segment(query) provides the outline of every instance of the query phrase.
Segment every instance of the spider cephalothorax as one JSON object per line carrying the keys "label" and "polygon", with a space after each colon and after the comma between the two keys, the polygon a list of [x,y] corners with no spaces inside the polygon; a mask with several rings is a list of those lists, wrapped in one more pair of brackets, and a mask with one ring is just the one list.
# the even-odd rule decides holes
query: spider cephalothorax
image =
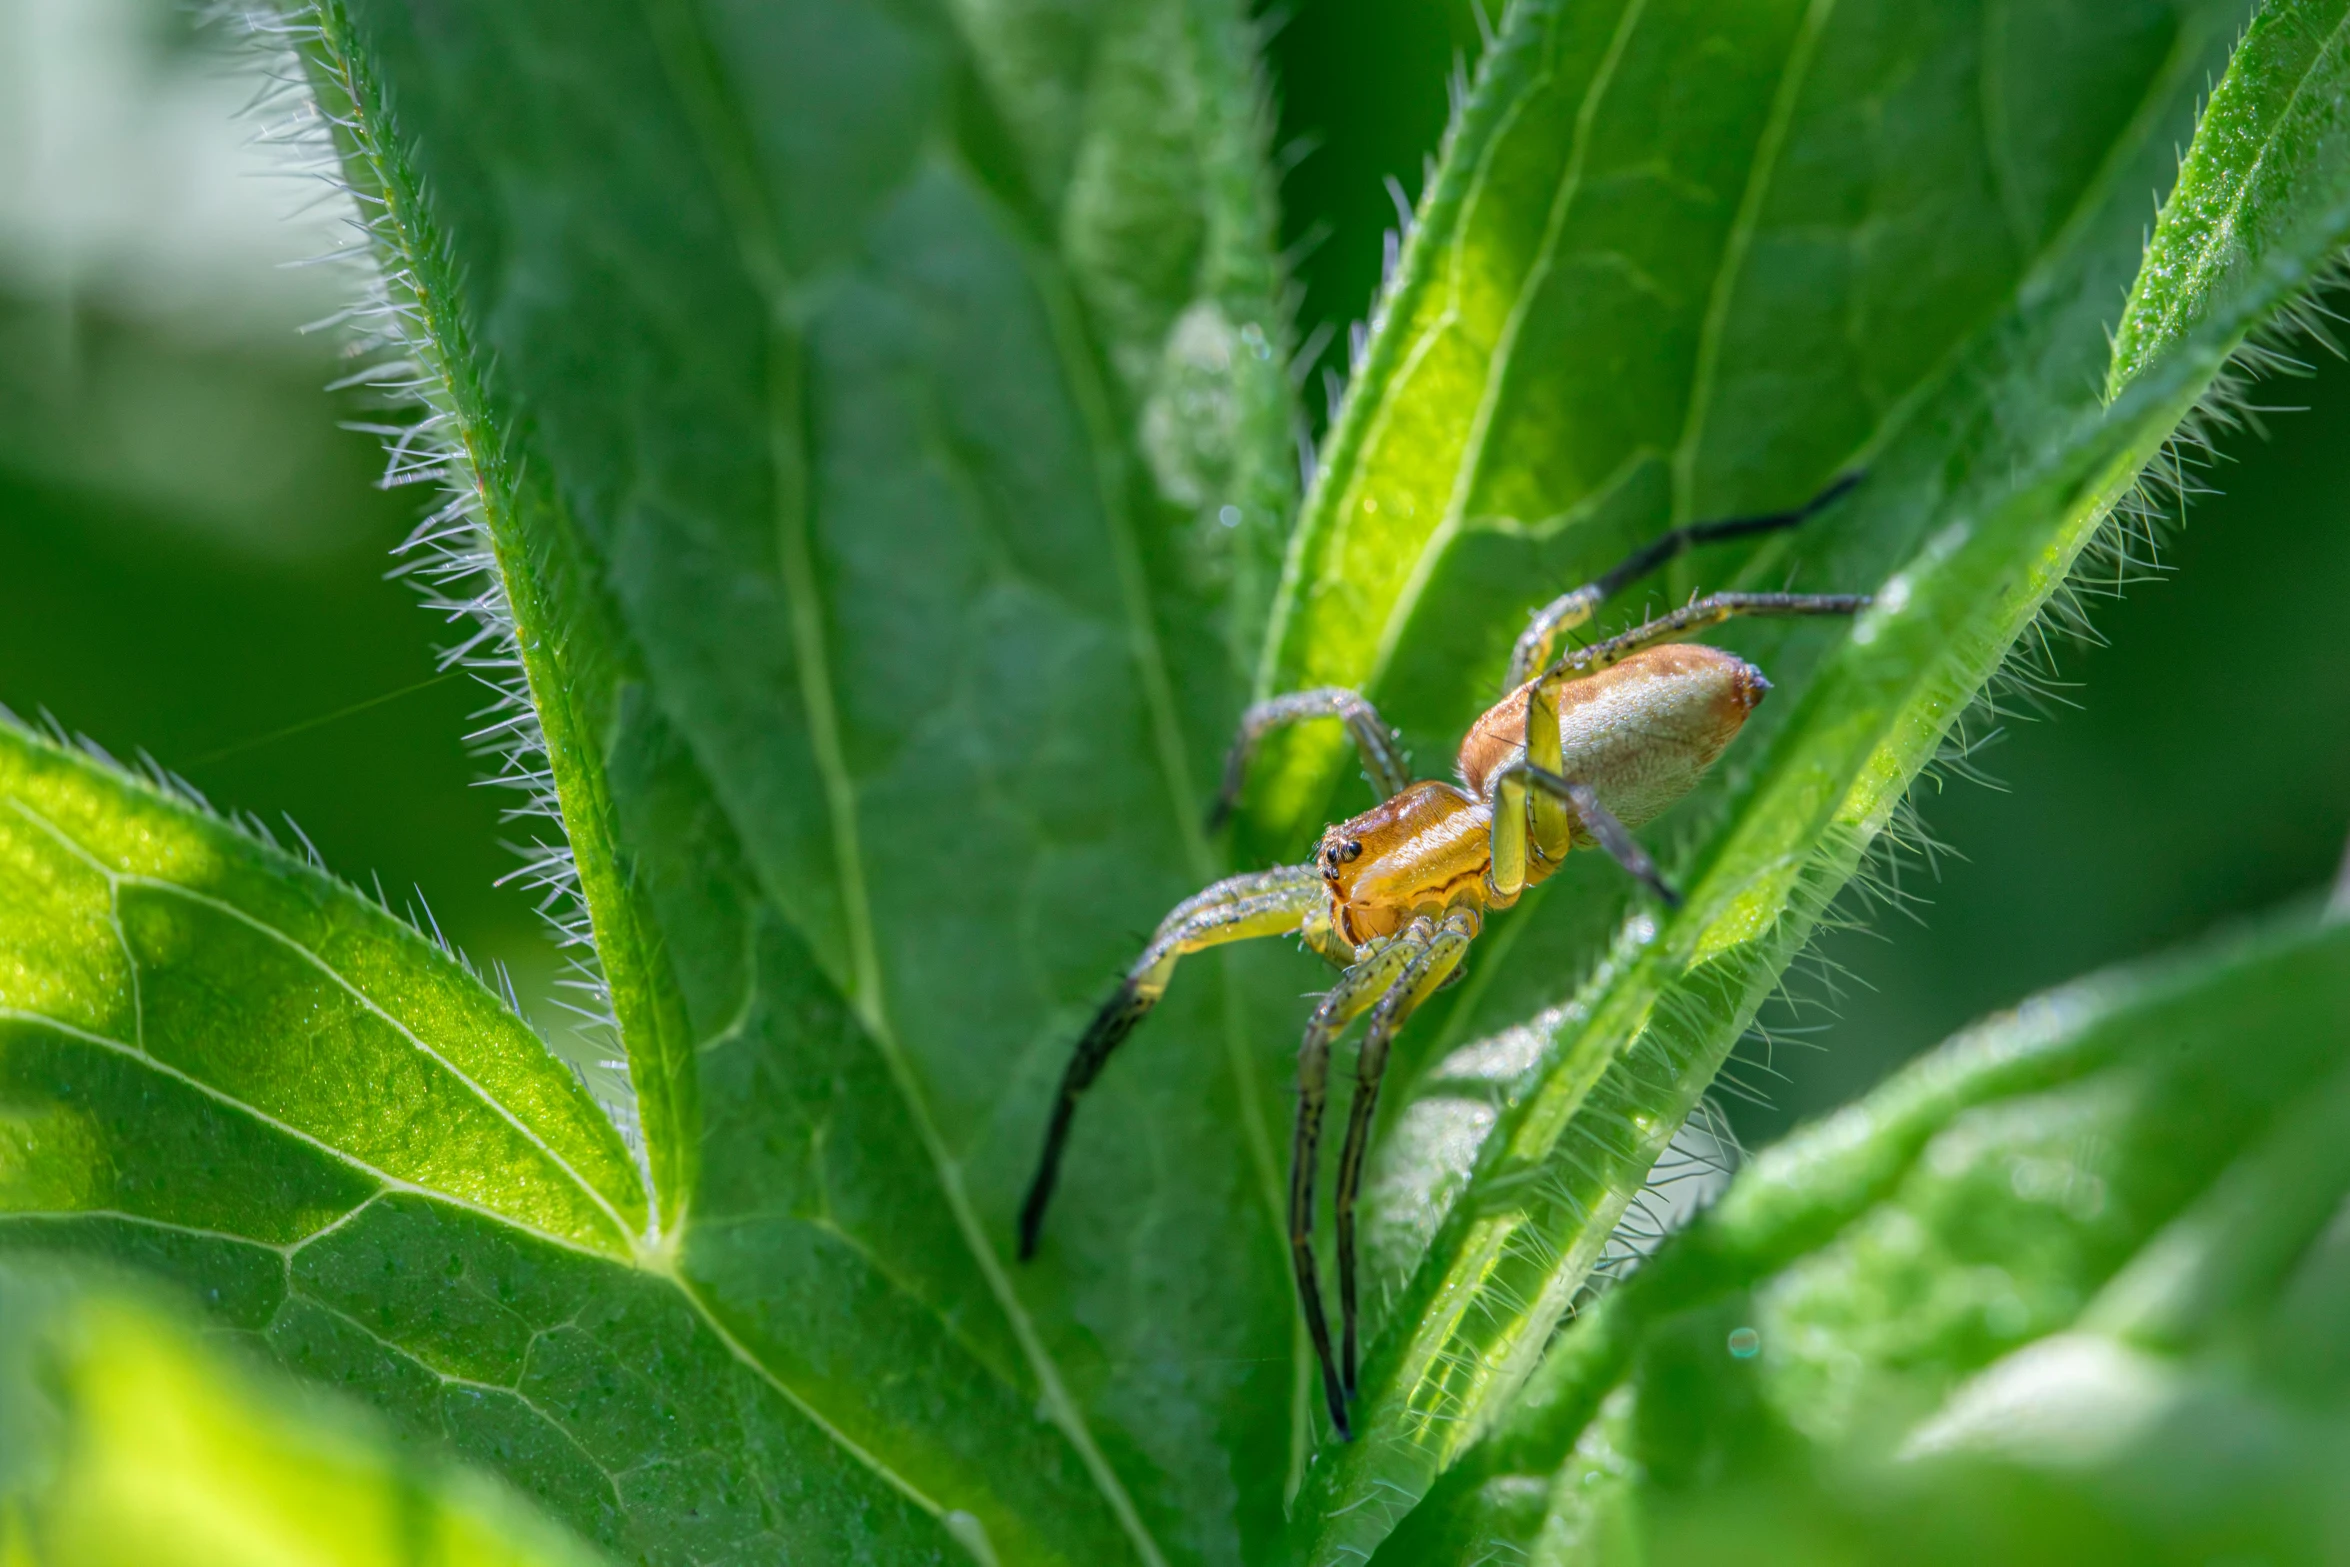
{"label": "spider cephalothorax", "polygon": [[[1175,908],[1084,1034],[1065,1073],[1021,1221],[1021,1255],[1033,1254],[1078,1097],[1162,994],[1183,954],[1249,937],[1294,933],[1343,973],[1310,1017],[1300,1052],[1298,1117],[1292,1158],[1289,1235],[1302,1312],[1322,1365],[1329,1414],[1344,1437],[1357,1362],[1353,1215],[1378,1087],[1393,1036],[1425,998],[1452,981],[1487,912],[1509,908],[1577,848],[1599,847],[1671,905],[1679,901],[1632,833],[1695,787],[1770,688],[1762,673],[1732,654],[1676,639],[1740,615],[1851,615],[1869,602],[1862,595],[1718,594],[1553,660],[1559,634],[1586,622],[1606,596],[1693,544],[1796,525],[1850,488],[1846,478],[1797,511],[1686,527],[1666,535],[1598,580],[1540,609],[1514,651],[1508,693],[1471,724],[1459,748],[1456,783],[1409,780],[1395,737],[1360,693],[1332,687],[1275,697],[1245,714],[1209,824],[1217,825],[1235,804],[1255,742],[1275,726],[1321,717],[1344,721],[1381,803],[1325,831],[1309,863],[1228,878]],[[1362,1013],[1369,1012],[1335,1193],[1343,1352],[1333,1355],[1311,1244],[1316,1161],[1331,1045]]]}

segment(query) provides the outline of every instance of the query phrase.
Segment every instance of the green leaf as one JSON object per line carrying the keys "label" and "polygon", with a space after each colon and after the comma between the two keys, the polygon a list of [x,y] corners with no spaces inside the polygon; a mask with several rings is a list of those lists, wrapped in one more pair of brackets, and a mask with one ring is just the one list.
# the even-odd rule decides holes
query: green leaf
{"label": "green leaf", "polygon": [[[438,575],[487,565],[473,665],[518,682],[502,725],[568,839],[543,862],[560,906],[572,873],[628,1067],[646,1182],[586,1096],[462,969],[324,878],[90,762],[12,735],[6,955],[28,998],[7,1024],[7,1235],[170,1271],[299,1372],[360,1391],[410,1436],[482,1460],[615,1554],[643,1559],[1322,1560],[1366,1553],[1518,1385],[1650,1163],[1914,773],[2238,339],[2300,285],[2345,226],[2330,158],[2255,220],[2277,242],[2224,269],[2108,410],[2105,330],[2138,256],[2140,214],[2243,12],[2241,0],[2103,0],[2018,11],[1876,0],[1518,5],[1455,136],[1268,612],[1291,482],[1287,357],[1249,37],[1235,0],[1126,0],[1089,9],[1012,0],[324,0],[288,30],[384,267],[382,382],[423,393],[396,475],[448,481]],[[1088,1101],[1045,1257],[1015,1269],[1010,1230],[1053,1084],[1085,1017],[1161,911],[1222,869],[1197,827],[1216,757],[1252,678],[1365,680],[1433,756],[1477,707],[1534,583],[1583,574],[1674,517],[1792,501],[1858,459],[1871,482],[1804,538],[1688,570],[1884,592],[1860,627],[1740,633],[1782,689],[1731,768],[1677,819],[1681,917],[1626,920],[1614,881],[1578,865],[1495,927],[1470,982],[1417,1032],[1428,1048],[1533,1020],[1480,1053],[1506,1067],[1496,1135],[1431,1154],[1398,1093],[1363,1438],[1320,1455],[1282,1235],[1277,1117],[1311,963],[1278,950],[1198,962]],[[1239,853],[1285,852],[1333,803],[1334,751],[1305,734],[1268,758]]]}
{"label": "green leaf", "polygon": [[[847,1442],[729,1332],[650,1235],[634,1162],[572,1073],[454,959],[359,895],[180,801],[10,727],[0,735],[0,1248],[71,1253],[144,1267],[184,1282],[226,1328],[310,1378],[364,1395],[407,1436],[488,1464],[592,1539],[637,1560],[696,1561],[744,1550],[844,1558],[862,1550],[939,1555],[958,1525],[900,1474]],[[830,1307],[850,1316],[872,1305],[842,1298]]]}
{"label": "green leaf", "polygon": [[2323,1559],[2343,1548],[2337,1465],[2350,1446],[2350,1390],[2338,1341],[2346,1273],[2337,1215],[2350,1186],[2349,928],[2301,916],[2194,954],[2075,984],[1969,1030],[1857,1103],[1764,1152],[1709,1211],[1567,1330],[1506,1416],[1389,1543],[1394,1560],[1470,1563],[1512,1544],[1544,1563],[1715,1560],[1729,1539],[1752,1559],[1956,1561]]}
{"label": "green leaf", "polygon": [[[6,1212],[111,1210],[288,1245],[382,1192],[421,1190],[572,1249],[626,1259],[646,1226],[644,1193],[628,1150],[577,1079],[493,994],[409,927],[339,884],[152,790],[0,725],[0,1034],[8,1045]],[[151,1136],[123,1135],[152,1113]],[[249,1165],[228,1144],[254,1150]]]}
{"label": "green leaf", "polygon": [[537,3],[421,7],[356,0],[319,9],[304,55],[376,224],[393,296],[498,565],[639,1100],[667,1256],[736,1343],[859,1454],[1009,1559],[1231,1558],[1272,1535],[1303,1441],[1291,1307],[1273,1216],[1275,1068],[1208,977],[1174,1010],[1208,1052],[1169,1050],[1089,1107],[1096,1172],[1071,1184],[1054,1261],[1014,1279],[1006,1231],[1067,1046],[1139,928],[1214,872],[1197,815],[1257,646],[1295,480],[1284,337],[1248,30],[1229,0],[1156,0],[1115,6]]}
{"label": "green leaf", "polygon": [[82,1567],[113,1563],[200,1567],[226,1562],[296,1561],[330,1567],[441,1563],[483,1567],[591,1567],[598,1557],[491,1481],[452,1463],[420,1461],[348,1405],[256,1375],[173,1320],[171,1301],[32,1261],[0,1265],[0,1561]]}
{"label": "green leaf", "polygon": [[[1493,1418],[1533,1365],[1647,1172],[1903,795],[2245,333],[2312,281],[2350,232],[2350,164],[2322,140],[2275,202],[2245,215],[2262,232],[2251,259],[2184,314],[2109,405],[2103,396],[2112,310],[2139,255],[2142,193],[2158,185],[2237,9],[2162,5],[1999,12],[1819,4],[1741,10],[1741,24],[1778,31],[1715,51],[1719,30],[1651,7],[1522,7],[1456,138],[1351,413],[1302,525],[1274,684],[1359,679],[1411,733],[1456,734],[1505,655],[1524,581],[1545,565],[1571,583],[1671,520],[1783,506],[1863,462],[1868,482],[1807,532],[1748,559],[1699,562],[1707,588],[1767,579],[1879,596],[1851,632],[1761,629],[1729,639],[1778,683],[1769,723],[1679,821],[1680,913],[1624,918],[1594,967],[1596,935],[1624,904],[1600,873],[1565,877],[1481,959],[1485,972],[1432,1028],[1436,1048],[1534,1016],[1467,1054],[1506,1063],[1472,1160],[1460,1135],[1391,1139],[1384,1181],[1442,1215],[1412,1217],[1429,1250],[1388,1273],[1386,1333],[1372,1341],[1361,1439],[1319,1470],[1300,1503],[1294,1550],[1315,1561],[1366,1551]],[[1747,128],[1727,174],[1691,187],[1644,151],[1735,111]],[[1285,834],[1320,808],[1330,768],[1305,741],[1259,800],[1267,830]],[[1595,281],[1695,248],[1702,283],[1594,310]],[[1479,198],[1532,159],[1555,222],[1541,231],[1504,225],[1531,204]],[[1616,463],[1566,461],[1602,418],[1649,420],[1612,440]],[[1652,352],[1677,365],[1652,401],[1628,370]],[[1521,348],[1544,312],[1568,312],[1575,332]],[[1680,202],[1712,215],[1710,230],[1668,226]],[[1468,385],[1492,417],[1459,423]],[[1491,280],[1510,304],[1476,305]]]}
{"label": "green leaf", "polygon": [[2350,113],[2342,93],[2350,9],[2331,0],[2303,0],[2268,8],[2250,29],[2202,120],[2148,249],[2115,340],[2110,386],[2115,394],[2208,316],[2225,313],[2229,295],[2253,287],[2263,267],[2292,267],[2335,240],[2329,226],[2339,205]]}

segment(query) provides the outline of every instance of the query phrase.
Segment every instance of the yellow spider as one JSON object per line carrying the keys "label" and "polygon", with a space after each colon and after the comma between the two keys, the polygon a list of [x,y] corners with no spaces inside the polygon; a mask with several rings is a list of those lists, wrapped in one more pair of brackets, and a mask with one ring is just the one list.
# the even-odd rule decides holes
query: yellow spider
{"label": "yellow spider", "polygon": [[[1037,1171],[1020,1215],[1020,1257],[1033,1256],[1079,1096],[1164,993],[1181,956],[1232,941],[1292,933],[1343,973],[1313,1012],[1302,1037],[1289,1199],[1289,1239],[1302,1311],[1319,1358],[1331,1421],[1345,1440],[1357,1362],[1354,1209],[1381,1078],[1394,1035],[1422,1002],[1453,979],[1488,910],[1506,909],[1557,869],[1571,847],[1599,847],[1670,906],[1680,901],[1631,832],[1686,795],[1716,761],[1770,686],[1759,671],[1730,653],[1674,639],[1742,615],[1851,615],[1869,604],[1866,595],[1716,593],[1619,635],[1552,659],[1559,635],[1588,621],[1605,598],[1694,545],[1792,527],[1823,509],[1859,480],[1848,475],[1796,511],[1692,525],[1666,534],[1599,578],[1543,607],[1514,646],[1508,693],[1472,724],[1458,751],[1458,783],[1411,781],[1395,735],[1359,693],[1338,687],[1295,692],[1256,705],[1244,715],[1209,822],[1214,831],[1236,803],[1254,745],[1271,728],[1320,717],[1343,720],[1382,803],[1325,831],[1311,862],[1224,879],[1175,907],[1081,1037],[1061,1082]],[[1370,1012],[1334,1197],[1344,1354],[1334,1359],[1311,1245],[1317,1158],[1332,1044],[1366,1009]]]}

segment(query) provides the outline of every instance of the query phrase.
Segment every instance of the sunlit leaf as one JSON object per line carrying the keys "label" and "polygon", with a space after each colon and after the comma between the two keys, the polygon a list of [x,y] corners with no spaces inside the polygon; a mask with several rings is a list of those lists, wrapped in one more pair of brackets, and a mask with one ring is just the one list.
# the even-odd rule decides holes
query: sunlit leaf
{"label": "sunlit leaf", "polygon": [[2300,917],[2207,951],[2072,985],[1968,1031],[1859,1102],[1764,1152],[1714,1207],[1597,1307],[1569,1326],[1500,1426],[1445,1479],[1378,1559],[1466,1565],[1513,1547],[1537,1563],[1672,1562],[1741,1559],[1959,1561],[2330,1559],[2350,1537],[2337,1480],[2350,1440],[2350,1392],[2338,1332],[2349,1274],[2336,1215],[2349,1188],[2350,928]]}
{"label": "sunlit leaf", "polygon": [[106,1278],[77,1277],[52,1265],[0,1263],[0,1561],[57,1567],[191,1567],[301,1563],[316,1567],[590,1567],[599,1558],[495,1484],[450,1463],[421,1461],[347,1406],[260,1377],[170,1318],[168,1304]]}
{"label": "sunlit leaf", "polygon": [[[425,1190],[567,1248],[625,1259],[643,1236],[647,1209],[637,1169],[612,1126],[572,1074],[487,988],[404,924],[347,889],[179,803],[8,726],[0,726],[0,1027],[7,1041],[9,1157],[1,1190],[6,1211],[108,1209],[290,1244],[383,1192]],[[146,1114],[158,1115],[144,1136],[126,1133]]]}
{"label": "sunlit leaf", "polygon": [[487,988],[421,935],[331,878],[87,757],[0,727],[0,1245],[136,1264],[181,1282],[228,1329],[313,1379],[364,1396],[406,1437],[487,1463],[588,1537],[636,1560],[695,1562],[746,1550],[833,1556],[946,1549],[937,1504],[811,1415],[798,1392],[736,1341],[647,1231],[642,1185],[618,1134],[572,1075]]}

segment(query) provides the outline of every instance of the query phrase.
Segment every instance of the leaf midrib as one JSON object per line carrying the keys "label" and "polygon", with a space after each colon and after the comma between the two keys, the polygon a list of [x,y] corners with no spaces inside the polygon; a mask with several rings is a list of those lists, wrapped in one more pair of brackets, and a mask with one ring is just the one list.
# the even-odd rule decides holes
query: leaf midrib
{"label": "leaf midrib", "polygon": [[[788,267],[776,242],[756,156],[731,129],[732,94],[712,65],[716,46],[692,0],[647,0],[670,85],[684,104],[745,270],[766,305],[771,479],[775,490],[777,546],[813,760],[822,780],[854,976],[847,997],[900,1095],[965,1245],[1019,1344],[1054,1420],[1147,1567],[1163,1567],[1164,1558],[1098,1442],[991,1245],[888,1013],[861,845],[855,783],[846,762],[824,626],[824,607],[810,558],[805,487],[789,481],[806,470],[803,430],[785,386],[790,355],[796,350],[795,308]],[[848,1451],[907,1490],[872,1456],[811,1410],[810,1417]],[[1173,718],[1162,666],[1160,683],[1149,691],[1156,717]],[[748,1364],[758,1363],[703,1307],[703,1314]],[[908,1494],[938,1514],[940,1505],[908,1489]],[[665,20],[689,29],[690,37],[677,37]],[[771,1370],[758,1371],[782,1389]]]}
{"label": "leaf midrib", "polygon": [[[1166,796],[1191,879],[1204,888],[1223,872],[1195,810],[1191,766],[1164,647],[1159,639],[1147,575],[1122,481],[1130,460],[1117,435],[1110,397],[1081,322],[1081,309],[1062,267],[1015,222],[1009,225],[1020,238],[1020,253],[1052,321],[1054,348],[1083,417],[1097,491],[1110,538],[1130,647],[1140,677]],[[1243,1002],[1228,955],[1218,954],[1223,1044],[1249,1160],[1258,1180],[1270,1240],[1279,1255],[1287,1256],[1285,1179],[1275,1133],[1259,1086]],[[1290,1464],[1283,1495],[1295,1497],[1311,1452],[1313,1429],[1310,1349],[1301,1312],[1293,1317]],[[1185,2],[1180,14],[1193,83],[1204,84],[1210,74],[1199,6]],[[1225,243],[1212,241],[1203,252],[1203,270]],[[1220,205],[1207,214],[1211,224],[1230,216]],[[1195,294],[1209,290],[1205,277],[1190,279]]]}
{"label": "leaf midrib", "polygon": [[1683,526],[1694,520],[1695,467],[1711,406],[1721,347],[1737,285],[1776,172],[1797,104],[1820,40],[1835,9],[1836,0],[1809,0],[1775,87],[1770,111],[1755,151],[1741,199],[1716,268],[1701,329],[1686,408],[1683,434],[1674,451],[1672,525]]}
{"label": "leaf midrib", "polygon": [[[2345,12],[2325,41],[2311,52],[2310,63],[2300,74],[2286,100],[2224,208],[2224,222],[2211,225],[2233,234],[2238,231],[2238,221],[2281,137],[2291,125],[2304,92],[2328,55],[2335,52],[2350,33],[2350,11]],[[2166,310],[2160,324],[2166,334],[2175,337],[2178,312],[2188,306],[2187,290],[2172,291],[2172,308]],[[2194,264],[2195,281],[2200,285],[2216,273],[2219,263],[2207,252]]]}

